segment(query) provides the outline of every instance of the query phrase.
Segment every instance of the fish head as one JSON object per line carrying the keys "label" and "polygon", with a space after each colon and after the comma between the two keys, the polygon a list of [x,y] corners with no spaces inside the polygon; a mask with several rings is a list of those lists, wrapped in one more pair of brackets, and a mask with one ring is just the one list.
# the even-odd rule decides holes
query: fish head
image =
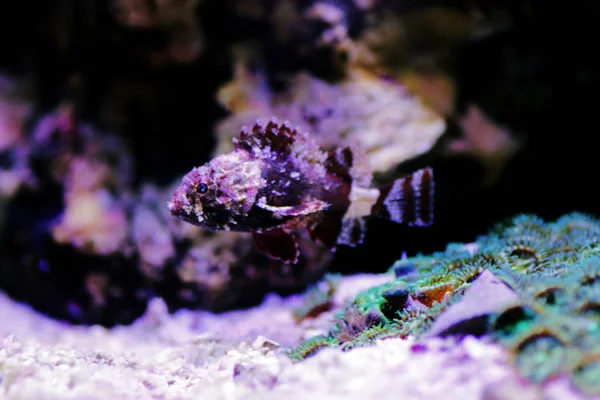
{"label": "fish head", "polygon": [[168,205],[171,214],[189,223],[212,231],[227,230],[244,230],[244,227],[239,225],[255,203],[258,192],[264,182],[260,160],[252,158],[246,151],[238,150],[230,153],[218,156],[205,165],[193,169],[185,175]]}

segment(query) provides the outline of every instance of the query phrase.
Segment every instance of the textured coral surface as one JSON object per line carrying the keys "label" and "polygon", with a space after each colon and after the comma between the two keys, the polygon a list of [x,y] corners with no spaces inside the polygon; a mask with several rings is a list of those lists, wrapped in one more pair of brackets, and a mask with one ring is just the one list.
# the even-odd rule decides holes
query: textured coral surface
{"label": "textured coral surface", "polygon": [[582,214],[569,214],[550,224],[530,214],[519,216],[505,224],[501,224],[471,245],[448,245],[446,252],[400,260],[392,268],[395,279],[362,292],[338,315],[335,325],[327,334],[310,339],[289,353],[295,359],[303,359],[326,347],[340,347],[345,350],[370,344],[379,339],[417,337],[478,335],[486,337],[507,347],[517,371],[532,382],[544,382],[559,377],[567,377],[583,394],[600,395],[597,377],[600,370],[600,321],[598,317],[600,270],[599,243],[600,221]]}

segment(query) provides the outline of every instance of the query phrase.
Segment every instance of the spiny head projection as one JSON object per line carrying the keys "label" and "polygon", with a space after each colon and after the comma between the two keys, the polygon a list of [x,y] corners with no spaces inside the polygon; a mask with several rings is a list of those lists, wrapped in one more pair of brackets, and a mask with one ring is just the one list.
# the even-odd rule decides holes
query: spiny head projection
{"label": "spiny head projection", "polygon": [[236,216],[250,211],[262,183],[261,168],[260,162],[254,159],[246,151],[236,151],[231,153],[218,156],[203,166],[195,168],[183,177],[181,184],[174,194],[172,200],[168,205],[172,214],[192,224],[211,230],[235,230],[236,222]]}

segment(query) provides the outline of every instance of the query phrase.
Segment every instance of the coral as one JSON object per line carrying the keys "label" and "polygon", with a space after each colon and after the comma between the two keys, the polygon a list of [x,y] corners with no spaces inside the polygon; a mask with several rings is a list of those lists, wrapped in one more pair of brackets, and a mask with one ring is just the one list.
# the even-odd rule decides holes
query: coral
{"label": "coral", "polygon": [[329,336],[317,336],[307,340],[297,347],[293,349],[289,349],[287,353],[291,359],[295,361],[300,361],[305,359],[315,354],[320,350],[324,348],[331,347],[338,347],[339,343],[336,339]]}
{"label": "coral", "polygon": [[341,344],[352,341],[360,334],[366,330],[371,328],[383,322],[377,312],[369,311],[365,312],[359,308],[356,304],[352,304],[336,317],[337,322],[332,330],[331,335]]}
{"label": "coral", "polygon": [[[600,221],[586,215],[574,213],[562,217],[553,223],[546,223],[536,216],[522,215],[494,227],[489,235],[478,238],[475,246],[448,245],[447,252],[401,259],[389,271],[396,279],[360,293],[337,318],[328,336],[339,341],[343,350],[359,347],[384,337],[426,336],[433,323],[467,300],[469,291],[484,270],[516,298],[485,311],[478,318],[461,322],[470,322],[471,326],[462,328],[460,318],[456,321],[451,334],[464,334],[475,322],[482,325],[478,330],[507,348],[518,371],[532,382],[543,382],[558,376],[568,376],[584,393],[598,395],[598,388],[590,378],[597,369],[600,347],[599,311],[600,297],[600,258],[597,238]],[[471,304],[474,311],[483,304]],[[399,272],[402,268],[409,268],[409,273]]]}
{"label": "coral", "polygon": [[44,115],[36,121],[31,132],[21,132],[27,141],[13,143],[8,151],[24,154],[23,164],[30,170],[31,184],[23,186],[6,200],[6,216],[2,229],[2,288],[15,297],[26,301],[43,312],[77,323],[100,323],[108,325],[130,322],[144,310],[150,293],[146,280],[136,268],[136,255],[129,238],[128,194],[130,190],[131,162],[121,140],[113,135],[102,133],[76,119],[71,105],[65,104],[51,113]]}
{"label": "coral", "polygon": [[92,127],[78,122],[74,117],[72,107],[65,105],[53,113],[44,117],[38,123],[33,133],[34,146],[47,151],[44,147],[54,143],[57,153],[41,155],[47,158],[51,178],[63,186],[65,210],[52,224],[51,233],[56,243],[69,244],[93,254],[106,255],[124,250],[128,245],[128,219],[123,199],[127,192],[131,163],[119,139],[114,136],[102,141],[97,138],[102,134],[94,132]]}
{"label": "coral", "polygon": [[341,348],[342,350],[346,351],[354,348],[366,346],[373,343],[377,340],[383,340],[387,338],[402,337],[402,334],[398,331],[399,324],[376,324],[362,331],[358,334],[354,336],[352,340],[342,343]]}
{"label": "coral", "polygon": [[597,377],[600,370],[600,363],[598,353],[590,355],[584,355],[582,360],[579,365],[576,366],[573,373],[572,383],[584,394],[588,396],[593,396],[600,392],[600,389]]}
{"label": "coral", "polygon": [[221,103],[233,113],[216,127],[218,142],[215,153],[223,153],[231,150],[231,138],[240,126],[253,124],[256,118],[270,119],[272,115],[298,123],[302,130],[309,131],[321,147],[328,149],[348,145],[359,146],[366,154],[365,167],[377,173],[386,173],[402,162],[428,152],[444,131],[446,125],[442,119],[424,106],[399,83],[365,70],[353,70],[344,81],[332,84],[305,73],[299,73],[289,78],[286,92],[272,93],[260,71],[251,74],[243,59],[238,61],[234,80],[223,87],[218,94]]}

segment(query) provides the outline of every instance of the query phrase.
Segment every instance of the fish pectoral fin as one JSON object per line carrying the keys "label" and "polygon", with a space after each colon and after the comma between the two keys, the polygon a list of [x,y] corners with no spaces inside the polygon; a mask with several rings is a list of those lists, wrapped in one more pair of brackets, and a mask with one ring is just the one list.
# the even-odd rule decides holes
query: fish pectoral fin
{"label": "fish pectoral fin", "polygon": [[308,231],[313,241],[320,243],[332,250],[339,245],[344,245],[354,247],[363,243],[366,230],[366,223],[365,218],[343,218],[338,215],[333,215],[325,217],[317,224],[308,228]]}
{"label": "fish pectoral fin", "polygon": [[307,201],[306,201],[301,204],[293,206],[274,206],[264,203],[262,204],[258,203],[257,205],[262,208],[268,210],[272,212],[278,216],[303,216],[308,215],[315,212],[323,210],[330,206],[329,204],[320,200],[316,199],[312,199]]}
{"label": "fish pectoral fin", "polygon": [[312,240],[323,245],[333,251],[337,244],[337,240],[341,230],[341,224],[342,216],[334,212],[330,213],[326,212],[324,217],[317,223],[311,226],[308,226],[307,229]]}
{"label": "fish pectoral fin", "polygon": [[271,258],[279,260],[285,263],[295,264],[298,260],[299,252],[299,246],[294,234],[279,228],[275,228],[264,232],[253,232],[253,238],[259,250]]}

